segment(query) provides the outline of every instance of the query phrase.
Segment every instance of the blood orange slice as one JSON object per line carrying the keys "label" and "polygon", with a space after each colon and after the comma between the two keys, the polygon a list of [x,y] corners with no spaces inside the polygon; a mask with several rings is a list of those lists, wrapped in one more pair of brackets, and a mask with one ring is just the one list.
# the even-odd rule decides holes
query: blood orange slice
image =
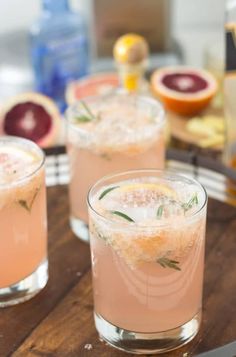
{"label": "blood orange slice", "polygon": [[119,79],[117,73],[99,73],[101,74],[92,75],[84,77],[84,78],[70,83],[66,91],[66,99],[69,106],[78,100],[90,96],[102,94],[106,94],[119,86]]}
{"label": "blood orange slice", "polygon": [[56,143],[59,132],[61,121],[60,113],[52,100],[45,96],[37,93],[25,93],[14,97],[9,100],[2,109],[0,116],[0,132],[9,135],[22,137],[29,139],[37,143],[39,146],[44,147],[50,146]]}
{"label": "blood orange slice", "polygon": [[168,109],[178,114],[186,116],[197,114],[209,105],[210,102],[216,93],[217,89],[217,83],[214,77],[209,72],[199,69],[182,66],[176,67],[167,67],[154,72],[151,78],[151,86],[154,94],[160,98],[166,107]]}

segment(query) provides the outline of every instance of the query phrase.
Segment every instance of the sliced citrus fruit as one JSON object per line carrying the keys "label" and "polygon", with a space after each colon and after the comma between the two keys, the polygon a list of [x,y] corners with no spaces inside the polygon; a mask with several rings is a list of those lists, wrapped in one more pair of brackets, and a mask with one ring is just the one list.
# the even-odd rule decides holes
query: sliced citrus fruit
{"label": "sliced citrus fruit", "polygon": [[183,66],[178,66],[176,67],[166,67],[154,72],[151,78],[151,85],[153,93],[159,97],[167,108],[168,109],[180,115],[188,116],[197,114],[207,107],[217,91],[218,86],[216,80],[209,72],[199,69]]}
{"label": "sliced citrus fruit", "polygon": [[[142,262],[158,262],[159,259],[163,265],[169,262],[172,266],[176,264],[175,269],[179,270],[178,265],[180,261],[189,251],[202,233],[204,222],[201,218],[193,222],[187,224],[182,202],[178,200],[178,190],[160,180],[156,182],[152,180],[141,182],[146,178],[142,178],[137,181],[124,181],[115,186],[110,186],[98,193],[99,201],[99,205],[96,209],[110,220],[121,225],[113,229],[112,225],[105,223],[100,224],[98,220],[94,225],[95,233],[99,237],[103,237],[106,241],[127,263],[133,267]],[[159,217],[157,213],[162,205],[162,211]]]}
{"label": "sliced citrus fruit", "polygon": [[52,100],[45,96],[37,93],[24,93],[11,98],[3,107],[0,113],[0,124],[3,134],[22,137],[36,142],[39,146],[44,147],[50,146],[56,143],[59,133],[61,121],[60,113]]}
{"label": "sliced citrus fruit", "polygon": [[167,196],[172,198],[176,198],[177,196],[176,192],[169,186],[159,183],[132,183],[134,184],[130,184],[124,185],[117,189],[118,192],[120,192],[124,193],[129,192],[135,195],[138,191],[146,191],[145,195],[147,195],[147,193],[151,194],[155,194]]}
{"label": "sliced citrus fruit", "polygon": [[14,162],[21,161],[25,163],[29,163],[34,161],[37,160],[37,156],[33,153],[31,151],[27,151],[22,149],[17,146],[16,147],[8,145],[2,145],[4,146],[0,147],[0,163],[2,163],[5,161],[6,161],[10,164],[12,162]]}
{"label": "sliced citrus fruit", "polygon": [[68,105],[70,105],[81,99],[89,96],[98,95],[103,95],[107,94],[119,86],[119,79],[117,73],[99,73],[101,74],[91,75],[87,76],[79,80],[71,82],[68,86],[66,92],[66,98]]}

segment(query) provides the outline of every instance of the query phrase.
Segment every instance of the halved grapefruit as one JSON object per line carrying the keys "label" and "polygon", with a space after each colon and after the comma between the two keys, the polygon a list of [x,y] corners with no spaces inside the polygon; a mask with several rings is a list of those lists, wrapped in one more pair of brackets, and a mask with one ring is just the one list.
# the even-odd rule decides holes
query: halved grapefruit
{"label": "halved grapefruit", "polygon": [[45,96],[37,93],[24,93],[11,98],[2,108],[0,112],[0,131],[2,134],[22,137],[33,141],[42,147],[47,147],[56,143],[59,133],[61,122],[61,117],[57,107],[52,100]]}
{"label": "halved grapefruit", "polygon": [[214,77],[207,71],[190,67],[182,66],[175,67],[167,67],[157,70],[152,74],[151,81],[151,86],[153,93],[161,99],[166,108],[178,114],[186,116],[195,115],[197,114],[207,107],[217,91],[218,86]]}
{"label": "halved grapefruit", "polygon": [[98,95],[102,94],[103,95],[107,94],[119,86],[119,76],[115,73],[100,73],[98,74],[90,75],[83,78],[79,80],[71,82],[68,86],[66,92],[66,100],[68,105],[70,105],[81,99],[89,96]]}

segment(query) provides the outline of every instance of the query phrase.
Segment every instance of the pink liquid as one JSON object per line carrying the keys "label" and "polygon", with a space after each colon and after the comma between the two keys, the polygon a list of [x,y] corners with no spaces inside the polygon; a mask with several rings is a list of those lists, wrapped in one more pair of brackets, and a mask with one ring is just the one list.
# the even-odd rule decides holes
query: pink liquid
{"label": "pink liquid", "polygon": [[[8,184],[4,189],[0,187],[0,281],[0,288],[4,288],[16,283],[31,275],[47,257],[47,228],[46,205],[46,196],[44,170],[41,168],[31,177],[22,181],[17,184],[17,177],[14,183],[13,176],[20,176],[19,172],[25,173],[26,169],[26,162],[19,163],[20,157],[17,160],[17,170],[13,167],[12,176],[9,168],[9,175],[4,176]],[[31,162],[27,162],[27,170]]]}
{"label": "pink liquid", "polygon": [[[89,189],[98,179],[109,174],[117,172],[135,169],[150,168],[163,169],[165,157],[164,126],[161,110],[157,108],[157,103],[151,99],[126,95],[112,95],[107,98],[100,97],[94,102],[89,103],[88,105],[95,118],[83,124],[74,118],[79,116],[80,111],[75,111],[71,116],[68,128],[67,145],[67,151],[69,156],[70,170],[70,181],[69,188],[71,211],[71,215],[75,218],[79,218],[88,223],[86,200],[87,194]],[[83,115],[88,115],[87,111],[83,111]]]}
{"label": "pink liquid", "polygon": [[203,237],[199,237],[200,241],[193,246],[187,256],[180,261],[181,268],[181,272],[162,267],[156,263],[144,263],[134,269],[129,266],[112,248],[105,244],[103,240],[91,236],[91,240],[93,255],[93,286],[94,292],[95,312],[114,325],[131,331],[142,332],[159,332],[164,331],[178,327],[189,321],[201,310],[204,260],[204,242]]}
{"label": "pink liquid", "polygon": [[86,149],[81,149],[72,144],[68,145],[68,151],[70,166],[70,179],[69,190],[71,210],[72,216],[77,217],[88,223],[88,218],[86,202],[87,194],[89,189],[96,181],[102,177],[112,173],[135,169],[148,168],[164,169],[165,151],[165,147],[163,133],[160,133],[152,145],[142,150],[136,154],[130,154],[126,151],[118,153],[113,153],[108,156],[103,156]]}
{"label": "pink liquid", "polygon": [[109,185],[103,185],[102,181],[96,185],[101,189],[92,189],[89,199],[90,227],[90,238],[92,258],[95,312],[107,321],[116,326],[130,331],[150,333],[165,331],[179,327],[192,320],[196,315],[201,313],[204,260],[205,232],[205,209],[201,210],[205,199],[204,194],[196,185],[186,179],[171,179],[165,182],[162,178],[147,176],[144,171],[143,177],[138,178],[139,172],[134,180],[116,181],[108,177]]}

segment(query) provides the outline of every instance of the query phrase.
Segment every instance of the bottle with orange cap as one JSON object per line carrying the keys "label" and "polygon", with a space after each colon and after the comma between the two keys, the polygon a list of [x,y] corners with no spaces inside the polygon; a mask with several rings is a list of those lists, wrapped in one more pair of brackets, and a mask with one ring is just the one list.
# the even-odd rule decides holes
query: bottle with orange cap
{"label": "bottle with orange cap", "polygon": [[144,77],[145,71],[147,67],[149,51],[149,47],[147,41],[142,36],[135,34],[127,34],[120,37],[116,42],[113,50],[114,58],[116,62],[121,83],[123,88],[124,88],[129,92],[145,91],[145,88],[147,91],[147,85],[145,82]]}

